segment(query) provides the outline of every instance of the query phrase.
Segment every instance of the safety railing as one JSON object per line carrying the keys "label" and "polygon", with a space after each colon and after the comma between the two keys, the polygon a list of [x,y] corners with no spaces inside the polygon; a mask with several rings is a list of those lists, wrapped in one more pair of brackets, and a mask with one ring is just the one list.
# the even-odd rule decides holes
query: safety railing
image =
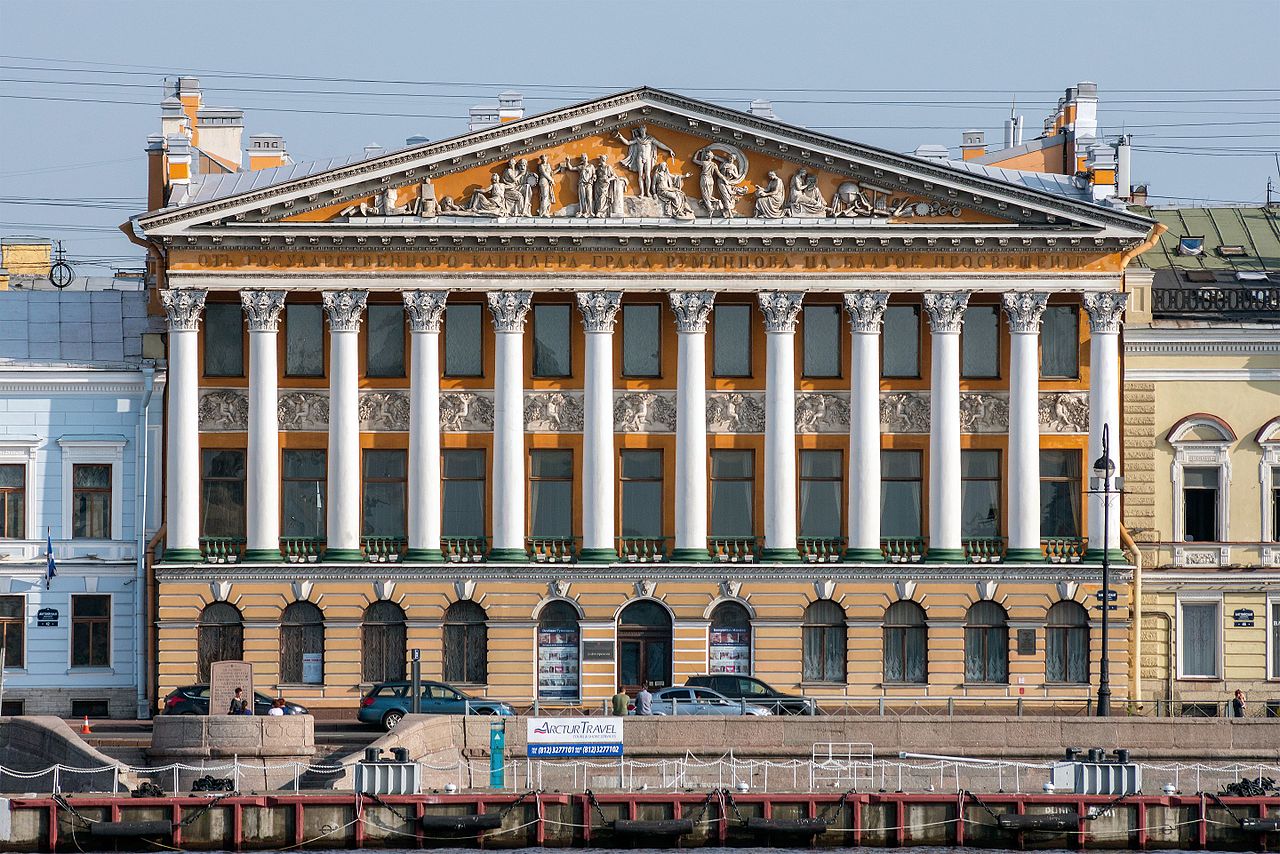
{"label": "safety railing", "polygon": [[797,550],[802,561],[812,563],[819,563],[838,562],[842,560],[846,549],[847,540],[843,537],[827,538],[800,537],[797,543]]}
{"label": "safety railing", "polygon": [[1006,540],[1001,537],[972,537],[962,539],[966,559],[972,563],[986,563],[1003,562],[1006,551]]}
{"label": "safety railing", "polygon": [[280,541],[281,551],[286,561],[293,563],[300,563],[317,562],[325,549],[325,539],[316,537],[283,537]]}
{"label": "safety railing", "polygon": [[199,542],[202,555],[206,563],[235,563],[242,560],[246,543],[246,538],[226,537],[201,537]]}
{"label": "safety railing", "polygon": [[483,537],[443,537],[441,541],[441,549],[446,561],[451,563],[484,562],[488,552],[488,540]]}
{"label": "safety railing", "polygon": [[401,560],[407,547],[407,539],[397,537],[387,537],[367,536],[361,538],[361,547],[366,559],[370,562],[396,562]]}
{"label": "safety railing", "polygon": [[708,538],[708,550],[712,560],[718,562],[753,562],[757,560],[757,541],[755,537],[739,537],[735,538]]}
{"label": "safety railing", "polygon": [[663,537],[652,538],[638,537],[617,537],[617,549],[620,560],[627,562],[661,562],[669,559],[668,539]]}
{"label": "safety railing", "polygon": [[1079,563],[1083,558],[1087,545],[1087,539],[1079,537],[1049,537],[1042,539],[1041,544],[1047,561],[1053,563]]}
{"label": "safety railing", "polygon": [[526,543],[526,549],[532,561],[540,563],[573,563],[577,558],[577,549],[576,538],[527,538]]}
{"label": "safety railing", "polygon": [[1260,286],[1229,285],[1179,288],[1152,288],[1152,310],[1156,315],[1193,313],[1214,314],[1240,312],[1280,312],[1280,287],[1264,285]]}
{"label": "safety railing", "polygon": [[881,550],[886,561],[897,563],[917,563],[923,561],[926,548],[926,539],[917,537],[881,538]]}

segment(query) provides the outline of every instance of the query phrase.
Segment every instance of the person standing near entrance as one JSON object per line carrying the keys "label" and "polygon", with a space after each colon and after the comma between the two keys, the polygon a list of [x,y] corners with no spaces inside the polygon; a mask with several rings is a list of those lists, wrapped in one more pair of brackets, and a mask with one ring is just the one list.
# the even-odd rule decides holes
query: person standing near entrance
{"label": "person standing near entrance", "polygon": [[1243,718],[1246,716],[1245,695],[1241,689],[1236,689],[1231,704],[1232,717],[1237,718]]}
{"label": "person standing near entrance", "polygon": [[612,712],[613,716],[626,716],[628,712],[628,707],[630,699],[628,696],[620,687],[611,699]]}
{"label": "person standing near entrance", "polygon": [[252,714],[248,701],[243,696],[243,688],[237,687],[234,692],[234,696],[230,703],[229,708],[227,713],[231,715],[247,715]]}
{"label": "person standing near entrance", "polygon": [[652,702],[653,696],[649,689],[647,682],[642,685],[641,691],[636,695],[635,711],[637,715],[646,716],[650,716],[653,714],[652,707]]}

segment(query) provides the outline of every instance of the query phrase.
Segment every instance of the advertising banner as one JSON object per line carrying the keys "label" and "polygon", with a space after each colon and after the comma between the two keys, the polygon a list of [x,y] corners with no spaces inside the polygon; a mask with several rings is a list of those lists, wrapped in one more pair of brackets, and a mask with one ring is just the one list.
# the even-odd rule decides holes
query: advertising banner
{"label": "advertising banner", "polygon": [[592,718],[530,717],[527,721],[527,756],[533,758],[561,758],[615,756],[623,755],[623,717]]}

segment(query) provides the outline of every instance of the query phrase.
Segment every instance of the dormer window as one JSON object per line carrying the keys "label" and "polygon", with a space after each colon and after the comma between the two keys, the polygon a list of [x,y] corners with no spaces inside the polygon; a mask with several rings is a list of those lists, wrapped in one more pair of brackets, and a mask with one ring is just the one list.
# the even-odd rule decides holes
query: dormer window
{"label": "dormer window", "polygon": [[1217,249],[1217,253],[1222,257],[1244,257],[1248,254],[1243,245],[1220,245]]}
{"label": "dormer window", "polygon": [[1203,246],[1204,240],[1203,236],[1190,236],[1180,238],[1177,253],[1183,256],[1200,256],[1203,252]]}

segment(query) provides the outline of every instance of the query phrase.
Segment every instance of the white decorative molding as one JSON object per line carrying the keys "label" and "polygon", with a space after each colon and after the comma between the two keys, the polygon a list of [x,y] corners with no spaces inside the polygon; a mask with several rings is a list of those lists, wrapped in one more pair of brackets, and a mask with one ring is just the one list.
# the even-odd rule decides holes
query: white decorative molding
{"label": "white decorative molding", "polygon": [[329,418],[329,403],[327,390],[300,390],[290,389],[279,392],[277,411],[279,430],[284,431],[327,431]]}
{"label": "white decorative molding", "polygon": [[1117,291],[1087,292],[1082,297],[1083,306],[1088,314],[1091,332],[1095,334],[1119,334],[1122,317],[1128,301],[1129,294]]}
{"label": "white decorative molding", "polygon": [[531,306],[532,291],[491,291],[486,294],[494,330],[498,333],[523,333],[527,316]]}
{"label": "white decorative molding", "polygon": [[1089,427],[1089,400],[1087,391],[1041,391],[1038,397],[1038,420],[1041,433],[1068,434],[1087,434]]}
{"label": "white decorative molding", "polygon": [[850,394],[846,392],[795,392],[795,421],[797,433],[804,434],[835,433],[847,433],[850,428]]}
{"label": "white decorative molding", "polygon": [[765,333],[794,333],[805,294],[801,291],[760,291],[757,296],[764,319]]}
{"label": "white decorative molding", "polygon": [[1079,589],[1079,582],[1072,580],[1065,580],[1057,583],[1057,592],[1061,600],[1075,600],[1077,594]]}
{"label": "white decorative molding", "polygon": [[715,294],[711,291],[674,291],[669,294],[669,302],[675,318],[677,333],[706,333],[708,320],[714,303]]}
{"label": "white decorative molding", "polygon": [[242,306],[248,318],[248,327],[250,332],[277,332],[279,318],[285,306],[286,292],[282,290],[244,290],[240,292]]}
{"label": "white decorative molding", "polygon": [[582,291],[575,294],[585,333],[614,333],[615,321],[620,307],[621,291]]}
{"label": "white decorative molding", "polygon": [[445,391],[440,394],[440,417],[441,431],[447,433],[492,432],[494,428],[494,406],[491,391]]}
{"label": "white decorative molding", "polygon": [[962,328],[965,314],[970,296],[968,292],[960,291],[946,291],[942,292],[927,292],[922,295],[923,307],[926,314],[933,334],[959,334]]}
{"label": "white decorative molding", "polygon": [[311,601],[311,596],[314,589],[314,582],[307,579],[298,579],[291,582],[291,588],[295,601]]}
{"label": "white decorative molding", "polygon": [[1230,546],[1176,546],[1174,550],[1174,562],[1176,566],[1191,568],[1202,568],[1207,567],[1218,568],[1230,565]]}
{"label": "white decorative molding", "polygon": [[584,413],[582,392],[572,391],[527,391],[525,395],[524,410],[524,422],[526,431],[538,433],[579,433],[583,431]]}
{"label": "white decorative molding", "polygon": [[374,587],[375,601],[379,601],[384,600],[391,601],[394,595],[396,586],[396,581],[391,579],[381,579],[374,582]]}
{"label": "white decorative molding", "polygon": [[466,600],[472,600],[474,596],[476,588],[476,583],[474,579],[462,579],[454,581],[454,589],[457,600],[461,601]]}
{"label": "white decorative molding", "polygon": [[33,539],[39,536],[39,511],[42,506],[42,486],[45,479],[42,472],[37,472],[37,452],[45,440],[37,436],[27,436],[9,435],[0,437],[0,464],[16,464],[24,466],[24,488],[25,500],[24,515],[25,537]]}
{"label": "white decorative molding", "polygon": [[[1174,433],[1168,437],[1175,451],[1174,458],[1170,465],[1170,475],[1173,486],[1172,490],[1173,542],[1183,542],[1185,535],[1184,469],[1188,467],[1218,468],[1218,480],[1218,541],[1229,541],[1230,486],[1232,471],[1230,456],[1230,441],[1208,442],[1200,440],[1180,440],[1178,436],[1185,435],[1186,431],[1202,422],[1187,418],[1181,428],[1175,426]],[[1220,430],[1216,423],[1205,420],[1206,425],[1212,426],[1214,430]]]}
{"label": "white decorative molding", "polygon": [[424,332],[437,333],[441,331],[448,294],[448,290],[404,290],[402,294],[403,303],[409,319],[411,332]]}
{"label": "white decorative molding", "polygon": [[676,409],[675,392],[661,391],[615,391],[614,410],[614,429],[620,433],[670,433],[675,431],[676,423]]}
{"label": "white decorative molding", "polygon": [[[62,455],[62,531],[64,539],[72,540],[73,492],[73,467],[77,464],[109,464],[111,468],[111,540],[123,540],[123,521],[122,504],[124,488],[123,469],[124,448],[129,442],[124,436],[107,434],[103,435],[64,435],[57,440]],[[139,521],[135,511],[135,524]]]}
{"label": "white decorative molding", "polygon": [[1002,294],[1002,306],[1012,333],[1036,333],[1040,331],[1042,317],[1047,304],[1048,292],[1014,291]]}
{"label": "white decorative molding", "polygon": [[889,293],[885,291],[855,291],[844,294],[844,308],[854,333],[881,333]]}
{"label": "white decorative molding", "polygon": [[198,413],[199,431],[204,432],[243,432],[248,430],[249,399],[245,389],[201,389],[199,394]]}
{"label": "white decorative molding", "polygon": [[722,597],[730,599],[739,599],[742,585],[741,581],[734,579],[725,579],[720,582],[719,588]]}
{"label": "white decorative molding", "polygon": [[895,591],[899,600],[907,601],[908,600],[913,601],[917,587],[917,581],[908,579],[901,579],[894,582]]}
{"label": "white decorative molding", "polygon": [[998,582],[993,580],[977,581],[975,586],[978,599],[984,601],[993,601],[998,589]]}
{"label": "white decorative molding", "polygon": [[885,433],[928,433],[930,429],[930,399],[929,392],[906,391],[908,392],[880,392],[880,413],[881,431]]}
{"label": "white decorative molding", "polygon": [[169,332],[198,332],[202,312],[205,302],[207,291],[195,288],[174,288],[172,289],[161,289],[159,293],[160,299],[167,316]]}
{"label": "white decorative molding", "polygon": [[547,586],[548,592],[548,597],[554,599],[562,599],[569,598],[569,592],[571,587],[571,583],[562,579],[550,579]]}
{"label": "white decorative molding", "polygon": [[1009,401],[1007,392],[962,392],[960,396],[960,420],[962,433],[1004,433],[1008,431],[1009,423]]}
{"label": "white decorative molding", "polygon": [[404,390],[362,390],[359,395],[359,418],[362,430],[376,432],[404,432],[409,430],[410,408],[409,392]]}
{"label": "white decorative molding", "polygon": [[229,596],[232,586],[232,582],[225,580],[216,581],[210,582],[210,594],[214,602],[226,602]]}
{"label": "white decorative molding", "polygon": [[813,586],[816,598],[820,600],[831,600],[834,594],[836,583],[833,579],[821,579],[813,581]]}
{"label": "white decorative molding", "polygon": [[358,332],[360,324],[367,301],[368,290],[347,289],[343,290],[322,292],[323,307],[329,321],[330,331],[334,333],[351,332]]}
{"label": "white decorative molding", "polygon": [[711,392],[706,397],[707,407],[707,433],[763,433],[765,428],[764,392],[726,392]]}
{"label": "white decorative molding", "polygon": [[646,598],[653,597],[656,587],[656,583],[652,580],[645,579],[634,582],[634,590],[636,598]]}

